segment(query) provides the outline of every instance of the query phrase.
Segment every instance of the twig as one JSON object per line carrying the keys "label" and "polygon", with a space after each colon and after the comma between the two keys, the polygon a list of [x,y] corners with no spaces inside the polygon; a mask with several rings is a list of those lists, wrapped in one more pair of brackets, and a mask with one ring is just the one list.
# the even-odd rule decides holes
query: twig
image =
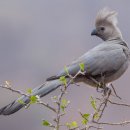
{"label": "twig", "polygon": [[[100,129],[104,129],[101,127],[99,127],[91,125],[89,126],[88,127],[86,130],[88,130],[92,128],[94,128],[98,130]],[[86,129],[81,129],[81,130],[85,130]]]}
{"label": "twig", "polygon": [[100,120],[103,115],[105,109],[107,105],[109,97],[110,97],[111,91],[112,90],[108,90],[108,94],[104,102],[104,105],[102,110],[101,111],[98,121]]}
{"label": "twig", "polygon": [[70,79],[70,80],[66,86],[65,85],[63,90],[61,87],[61,93],[58,97],[58,99],[56,103],[57,103],[58,107],[56,112],[57,114],[55,121],[56,121],[56,130],[59,130],[60,126],[60,117],[64,115],[65,114],[60,114],[61,110],[61,106],[62,98],[64,95],[68,87],[71,83],[73,79]]}
{"label": "twig", "polygon": [[116,91],[112,83],[110,84],[117,98],[118,97],[121,101],[121,97],[117,95]]}
{"label": "twig", "polygon": [[54,120],[56,123],[56,130],[59,130],[60,126],[60,117],[64,115],[65,114],[60,114],[61,110],[61,104],[62,98],[64,95],[67,89],[72,82],[74,82],[74,80],[77,76],[81,74],[83,75],[86,73],[84,72],[83,72],[80,70],[73,76],[68,73],[68,75],[70,79],[67,84],[67,86],[66,84],[62,90],[61,88],[61,93],[58,97],[58,98],[57,102],[56,102],[58,106],[57,111],[57,115],[55,120]]}
{"label": "twig", "polygon": [[130,121],[126,121],[114,123],[106,122],[97,122],[95,121],[93,122],[99,125],[123,125],[130,124]]}
{"label": "twig", "polygon": [[56,113],[56,112],[55,108],[52,107],[48,104],[41,101],[37,102],[37,104],[40,104],[48,108],[54,112]]}
{"label": "twig", "polygon": [[19,90],[13,89],[12,87],[6,86],[1,85],[0,87],[8,90],[12,90],[11,91],[16,93],[20,95],[28,96],[30,95],[26,94]]}
{"label": "twig", "polygon": [[[13,87],[7,86],[3,86],[1,85],[0,87],[3,88],[8,89],[6,90],[11,90],[11,91],[16,93],[20,95],[24,95],[25,96],[30,97],[30,95],[22,92],[22,91],[11,88]],[[37,104],[40,104],[48,108],[54,112],[56,112],[56,110],[48,104],[45,103],[41,101],[38,101]],[[28,108],[30,106],[29,104]]]}
{"label": "twig", "polygon": [[110,100],[108,100],[109,103],[117,105],[122,106],[130,107],[130,105],[128,104],[121,103],[113,102]]}

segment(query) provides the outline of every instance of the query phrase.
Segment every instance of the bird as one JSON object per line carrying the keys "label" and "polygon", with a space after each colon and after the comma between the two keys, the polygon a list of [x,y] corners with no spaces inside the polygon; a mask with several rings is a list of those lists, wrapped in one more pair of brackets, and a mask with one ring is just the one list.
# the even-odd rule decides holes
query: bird
{"label": "bird", "polygon": [[[88,51],[76,60],[74,61],[70,64],[66,66],[69,75],[74,76],[79,72],[80,68],[80,64],[83,63],[84,65],[84,74],[77,75],[72,83],[77,83],[82,82],[88,85],[96,88],[97,86],[97,82],[100,83],[103,81],[105,85],[109,84],[118,79],[122,76],[127,69],[129,65],[130,59],[130,51],[127,44],[124,40],[121,32],[118,26],[117,13],[117,12],[106,7],[100,10],[99,10],[95,19],[95,28],[91,33],[92,36],[96,36],[102,39],[102,43],[99,44],[93,48]],[[60,70],[57,74],[46,79],[46,82],[42,85],[37,87],[32,90],[32,95],[37,95],[41,98],[63,85],[63,83],[59,80],[63,75],[66,79],[67,83],[68,83],[71,77],[66,73],[65,69]],[[24,95],[19,98],[6,106],[0,109],[0,115],[10,115],[16,112],[22,108],[27,104],[30,102],[30,98]],[[17,102],[21,99],[24,103],[24,104]]]}

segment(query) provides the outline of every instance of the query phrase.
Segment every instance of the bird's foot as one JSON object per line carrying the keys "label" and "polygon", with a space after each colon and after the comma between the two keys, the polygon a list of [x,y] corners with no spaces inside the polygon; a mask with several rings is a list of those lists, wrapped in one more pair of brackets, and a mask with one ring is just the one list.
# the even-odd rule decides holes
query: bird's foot
{"label": "bird's foot", "polygon": [[103,91],[103,96],[107,97],[105,96],[109,97],[111,94],[111,89],[109,87],[105,87],[104,89],[103,87],[102,93]]}

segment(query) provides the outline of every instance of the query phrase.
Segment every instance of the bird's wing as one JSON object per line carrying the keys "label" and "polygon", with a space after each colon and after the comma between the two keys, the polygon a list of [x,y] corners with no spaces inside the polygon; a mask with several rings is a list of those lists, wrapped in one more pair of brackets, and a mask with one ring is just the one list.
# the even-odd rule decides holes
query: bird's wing
{"label": "bird's wing", "polygon": [[[70,75],[74,76],[80,69],[79,63],[83,63],[85,66],[86,75],[96,76],[97,75],[103,74],[107,74],[115,72],[119,70],[122,65],[126,62],[127,58],[123,50],[122,45],[114,44],[100,44],[100,45],[94,48],[86,53],[78,59],[71,64],[67,66],[67,69]],[[47,79],[47,80],[51,80],[56,79],[62,76],[67,76],[65,69],[63,69],[55,76],[53,76]]]}

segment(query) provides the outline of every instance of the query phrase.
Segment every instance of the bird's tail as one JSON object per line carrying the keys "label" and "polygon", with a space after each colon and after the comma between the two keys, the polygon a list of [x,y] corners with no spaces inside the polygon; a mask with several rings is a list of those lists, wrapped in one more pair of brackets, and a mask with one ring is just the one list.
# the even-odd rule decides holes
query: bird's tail
{"label": "bird's tail", "polygon": [[[0,115],[8,115],[12,114],[16,112],[26,105],[30,102],[30,98],[27,96],[21,96],[21,97],[14,101],[8,105],[0,109]],[[57,80],[48,81],[44,84],[39,87],[38,87],[34,89],[33,88],[32,95],[37,95],[41,97],[42,97],[53,91],[58,88],[58,87],[62,85],[62,83],[59,79],[55,79]],[[21,103],[18,101],[21,101],[25,103]]]}

